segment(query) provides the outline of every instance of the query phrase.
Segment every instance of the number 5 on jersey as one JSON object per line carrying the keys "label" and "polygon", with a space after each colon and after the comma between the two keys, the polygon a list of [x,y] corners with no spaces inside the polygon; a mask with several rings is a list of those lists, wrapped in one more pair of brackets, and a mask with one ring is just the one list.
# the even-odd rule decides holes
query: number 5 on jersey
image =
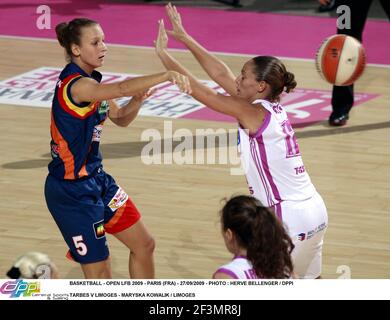
{"label": "number 5 on jersey", "polygon": [[78,235],[80,236],[76,236],[72,237],[73,241],[79,255],[84,256],[87,254],[88,250],[86,245],[83,241],[83,239],[82,235]]}

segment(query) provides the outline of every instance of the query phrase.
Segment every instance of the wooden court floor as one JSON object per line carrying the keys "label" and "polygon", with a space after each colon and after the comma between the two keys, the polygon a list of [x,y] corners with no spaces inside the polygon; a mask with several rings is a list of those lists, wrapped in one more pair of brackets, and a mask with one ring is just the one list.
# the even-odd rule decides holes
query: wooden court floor
{"label": "wooden court floor", "polygon": [[[351,278],[390,278],[390,68],[369,66],[356,86],[356,91],[380,95],[353,110],[348,127],[337,129],[328,127],[325,122],[306,128],[296,130],[305,165],[316,187],[325,200],[329,215],[329,227],[325,239],[323,257],[323,278],[338,278],[341,274],[336,271],[350,267]],[[209,278],[216,268],[230,259],[230,255],[225,249],[220,232],[218,211],[221,207],[221,199],[237,193],[247,193],[245,177],[230,175],[230,165],[145,165],[139,156],[146,143],[139,139],[145,129],[155,128],[163,132],[164,119],[153,117],[139,117],[129,128],[118,128],[107,120],[102,140],[102,148],[105,170],[112,175],[134,200],[157,243],[155,257],[157,278]],[[61,278],[81,278],[82,274],[78,265],[67,260],[65,244],[45,204],[43,189],[49,158],[49,109],[6,105],[0,105],[0,217],[0,278],[5,278],[5,273],[16,257],[28,251],[35,250],[47,253],[59,267]],[[0,38],[0,81],[42,66],[60,67],[64,65],[63,53],[57,42]],[[138,49],[112,46],[103,71],[146,74],[163,70],[152,49]],[[332,89],[316,74],[313,62],[285,60],[286,64],[297,77],[299,87],[326,90]],[[113,237],[109,236],[114,278],[127,278],[128,251]],[[173,129],[187,128],[192,131],[203,128],[235,128],[234,124],[218,122],[177,119],[173,121]],[[208,79],[189,54],[179,52],[174,54],[189,67],[193,73],[203,79]],[[237,74],[247,57],[223,55],[224,59]]]}

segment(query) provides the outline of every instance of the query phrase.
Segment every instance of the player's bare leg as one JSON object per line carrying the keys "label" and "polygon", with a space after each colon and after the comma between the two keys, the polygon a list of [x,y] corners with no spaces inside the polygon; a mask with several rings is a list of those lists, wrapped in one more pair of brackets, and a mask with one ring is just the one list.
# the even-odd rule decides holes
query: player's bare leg
{"label": "player's bare leg", "polygon": [[126,245],[130,249],[129,262],[129,272],[131,278],[143,278],[150,279],[155,277],[153,253],[154,252],[155,244],[154,240],[140,219],[136,224],[125,230],[114,234],[114,236]]}
{"label": "player's bare leg", "polygon": [[82,269],[85,277],[87,279],[110,279],[112,278],[111,269],[111,265],[110,258],[107,258],[106,260],[94,263],[85,264],[81,264]]}

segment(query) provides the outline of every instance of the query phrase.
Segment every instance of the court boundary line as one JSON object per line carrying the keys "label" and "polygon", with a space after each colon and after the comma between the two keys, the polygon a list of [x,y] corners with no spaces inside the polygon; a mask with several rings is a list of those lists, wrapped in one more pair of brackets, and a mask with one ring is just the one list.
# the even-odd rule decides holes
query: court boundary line
{"label": "court boundary line", "polygon": [[[0,38],[10,39],[23,40],[36,41],[57,42],[57,40],[53,39],[33,37],[17,36],[4,35],[0,34]],[[154,46],[145,46],[127,45],[123,44],[107,43],[108,46],[123,48],[146,49],[154,49]],[[210,51],[211,53],[224,56],[243,57],[254,57],[256,54],[244,54],[224,52],[214,51]],[[281,56],[276,56],[280,59],[285,60],[295,61],[308,62],[314,62],[316,59],[302,58],[287,57]],[[385,64],[367,63],[366,66],[377,67],[390,68],[390,64]],[[170,51],[177,52],[189,52],[185,49],[169,48]]]}

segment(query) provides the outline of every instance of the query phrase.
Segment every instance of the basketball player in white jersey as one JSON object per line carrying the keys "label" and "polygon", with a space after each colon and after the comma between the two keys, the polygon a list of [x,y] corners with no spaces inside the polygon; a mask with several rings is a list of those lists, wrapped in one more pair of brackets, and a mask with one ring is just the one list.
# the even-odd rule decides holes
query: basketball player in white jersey
{"label": "basketball player in white jersey", "polygon": [[235,257],[230,262],[222,266],[214,273],[213,278],[218,279],[255,279],[259,278],[276,279],[292,278],[293,274],[293,264],[290,254],[294,247],[293,243],[280,222],[276,217],[273,211],[263,206],[255,197],[242,195],[236,196],[228,200],[221,211],[221,220],[222,232],[226,247]]}
{"label": "basketball player in white jersey", "polygon": [[[321,273],[323,239],[328,222],[326,206],[311,182],[304,166],[294,132],[288,119],[286,112],[279,102],[282,91],[290,92],[296,85],[293,74],[287,71],[282,62],[275,57],[265,56],[256,57],[245,63],[239,76],[235,78],[231,70],[220,60],[205,49],[184,31],[180,16],[175,7],[169,4],[166,9],[173,27],[173,31],[166,31],[162,20],[160,21],[158,38],[155,43],[157,54],[166,68],[189,76],[193,97],[215,111],[235,117],[239,124],[239,149],[247,180],[251,194],[267,206],[273,209],[286,228],[295,245],[293,253],[294,271],[299,278],[318,278]],[[202,84],[167,52],[167,33],[183,43],[188,48],[211,78],[223,88],[230,96],[225,96]]]}

